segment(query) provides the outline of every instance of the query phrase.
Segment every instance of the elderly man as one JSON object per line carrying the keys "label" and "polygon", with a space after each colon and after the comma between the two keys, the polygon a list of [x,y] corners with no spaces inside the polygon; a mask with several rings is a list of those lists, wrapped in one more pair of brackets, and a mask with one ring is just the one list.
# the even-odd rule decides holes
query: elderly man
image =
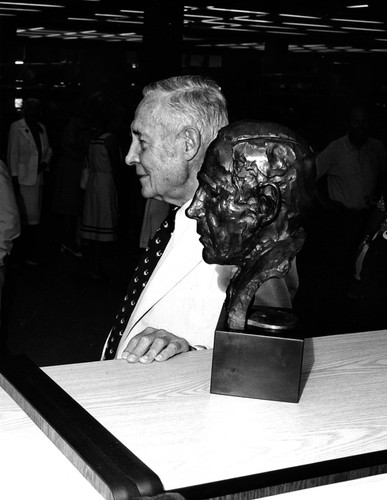
{"label": "elderly man", "polygon": [[[167,202],[175,206],[175,221],[167,220],[152,241],[133,277],[104,348],[103,359],[124,358],[129,362],[141,362],[164,361],[179,353],[187,351],[192,348],[211,347],[217,322],[225,297],[227,286],[234,271],[234,266],[221,266],[204,262],[195,221],[187,218],[185,212],[198,186],[197,175],[203,162],[207,148],[222,127],[228,122],[225,98],[217,84],[211,80],[195,76],[181,76],[157,82],[145,88],[132,125],[132,143],[126,159],[127,164],[135,166],[142,188],[142,195],[146,198],[153,198]],[[268,287],[274,289],[286,286],[279,280],[272,280]],[[166,247],[162,249],[162,235],[166,231],[171,237]],[[155,258],[159,259],[154,270],[150,267]],[[277,296],[275,292],[267,294],[270,299]]]}

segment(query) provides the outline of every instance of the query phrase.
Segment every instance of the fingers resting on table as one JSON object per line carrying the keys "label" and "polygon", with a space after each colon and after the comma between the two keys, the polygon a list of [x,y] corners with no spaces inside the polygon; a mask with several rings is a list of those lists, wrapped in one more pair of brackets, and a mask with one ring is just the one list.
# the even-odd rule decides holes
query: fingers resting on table
{"label": "fingers resting on table", "polygon": [[154,361],[166,361],[177,354],[189,351],[189,343],[183,338],[177,336],[165,330],[149,327],[132,338],[123,352],[121,357],[132,363],[138,362],[145,363],[150,363]]}

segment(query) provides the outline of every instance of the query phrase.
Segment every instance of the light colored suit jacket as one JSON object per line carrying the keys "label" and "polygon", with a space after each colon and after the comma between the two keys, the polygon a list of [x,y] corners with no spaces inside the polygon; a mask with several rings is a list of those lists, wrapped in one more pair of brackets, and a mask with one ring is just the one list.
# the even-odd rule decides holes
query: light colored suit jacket
{"label": "light colored suit jacket", "polygon": [[[38,152],[33,136],[24,118],[23,118],[12,123],[10,127],[8,143],[8,166],[12,176],[17,176],[19,184],[24,185],[35,185],[37,181],[39,161]],[[52,152],[44,125],[39,123],[42,130],[40,134],[42,154],[41,157],[41,162],[49,163],[52,155]]]}
{"label": "light colored suit jacket", "polygon": [[[204,263],[202,256],[203,248],[196,230],[196,221],[186,217],[185,210],[191,202],[187,202],[176,214],[175,229],[165,251],[152,274],[132,313],[118,348],[116,357],[120,358],[130,339],[148,327],[162,329],[184,338],[193,346],[197,345],[213,347],[214,333],[225,298],[228,284],[235,271],[235,267]],[[291,307],[290,295],[283,280],[274,279],[260,287],[261,304],[274,305],[281,307]],[[263,300],[267,295],[268,301]]]}

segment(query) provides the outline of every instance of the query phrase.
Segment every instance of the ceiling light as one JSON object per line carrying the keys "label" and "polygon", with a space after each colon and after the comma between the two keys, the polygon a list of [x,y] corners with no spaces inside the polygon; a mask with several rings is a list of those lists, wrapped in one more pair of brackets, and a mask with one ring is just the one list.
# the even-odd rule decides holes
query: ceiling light
{"label": "ceiling light", "polygon": [[95,16],[103,17],[116,18],[122,18],[126,19],[129,17],[125,15],[114,14],[102,13],[95,13]]}
{"label": "ceiling light", "polygon": [[252,14],[261,16],[268,15],[268,13],[266,12],[255,11],[243,10],[233,9],[219,8],[212,6],[208,6],[207,9],[210,10],[220,11],[232,13],[241,13]]}
{"label": "ceiling light", "polygon": [[305,19],[321,19],[321,17],[313,16],[304,15],[288,14],[281,14],[280,12],[279,16],[284,17],[298,18]]}
{"label": "ceiling light", "polygon": [[[204,19],[204,17],[202,23],[215,24],[225,24],[225,20],[223,18],[219,17],[209,17],[209,19]],[[238,25],[238,23],[234,23],[234,25]]]}
{"label": "ceiling light", "polygon": [[29,3],[13,2],[5,2],[1,1],[0,4],[3,5],[19,6],[34,7],[43,7],[58,8],[62,8],[66,7],[64,5],[50,4],[42,4],[27,2]]}
{"label": "ceiling light", "polygon": [[121,9],[120,12],[126,13],[143,14],[144,14],[144,11],[142,10],[127,10]]}
{"label": "ceiling light", "polygon": [[344,26],[343,28],[347,30],[359,31],[376,32],[384,32],[387,31],[383,29],[369,28],[351,27]]}
{"label": "ceiling light", "polygon": [[38,9],[20,8],[4,7],[0,7],[0,10],[5,11],[3,10],[10,11],[14,11],[31,12],[39,12],[42,10]]}
{"label": "ceiling light", "polygon": [[97,22],[97,19],[89,18],[84,18],[72,17],[68,17],[68,20],[74,21],[78,21]]}
{"label": "ceiling light", "polygon": [[134,24],[143,24],[143,20],[142,22],[141,20],[135,21],[120,19],[107,19],[107,22],[123,23]]}
{"label": "ceiling light", "polygon": [[306,31],[313,32],[331,33],[338,34],[347,34],[347,32],[343,30],[325,29],[309,29]]}
{"label": "ceiling light", "polygon": [[349,5],[345,7],[347,8],[367,8],[369,7],[368,4],[356,4],[354,5]]}
{"label": "ceiling light", "polygon": [[229,27],[228,25],[223,25],[225,26],[211,26],[211,29],[222,30],[238,31],[249,32],[255,32],[255,30],[254,29],[236,28]]}
{"label": "ceiling light", "polygon": [[273,21],[257,19],[252,19],[246,16],[236,16],[232,19],[235,20],[244,22],[257,23],[272,23]]}
{"label": "ceiling light", "polygon": [[361,23],[378,24],[383,24],[383,22],[381,21],[366,20],[350,19],[333,18],[330,20],[334,21],[345,22]]}
{"label": "ceiling light", "polygon": [[186,14],[185,17],[194,18],[205,19],[222,20],[224,19],[221,17],[217,17],[210,15],[206,15],[190,14]]}
{"label": "ceiling light", "polygon": [[[222,21],[215,21],[205,20],[207,21],[203,21],[203,23],[215,25],[220,25],[226,27],[230,27],[239,28],[242,30],[244,30],[244,26],[243,28],[239,23],[228,22]],[[268,27],[266,26],[262,26],[258,25],[258,26],[251,27],[251,30],[248,31],[253,31],[257,29],[265,29]]]}
{"label": "ceiling light", "polygon": [[281,31],[267,30],[267,33],[276,34],[284,35],[285,34],[299,36],[305,36],[305,33],[294,32],[288,31]]}
{"label": "ceiling light", "polygon": [[307,27],[326,28],[330,28],[332,26],[328,25],[314,24],[304,23],[286,22],[285,22],[282,24],[289,25]]}

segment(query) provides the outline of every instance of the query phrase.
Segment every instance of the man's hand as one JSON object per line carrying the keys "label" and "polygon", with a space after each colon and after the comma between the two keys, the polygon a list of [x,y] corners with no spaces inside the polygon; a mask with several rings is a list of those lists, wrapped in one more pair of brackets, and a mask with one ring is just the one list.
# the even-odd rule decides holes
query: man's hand
{"label": "man's hand", "polygon": [[184,338],[178,337],[171,333],[164,330],[148,327],[140,333],[133,337],[126,348],[123,352],[122,357],[131,363],[139,362],[144,363],[150,363],[154,361],[165,361],[179,353],[186,352],[189,350],[189,344]]}

